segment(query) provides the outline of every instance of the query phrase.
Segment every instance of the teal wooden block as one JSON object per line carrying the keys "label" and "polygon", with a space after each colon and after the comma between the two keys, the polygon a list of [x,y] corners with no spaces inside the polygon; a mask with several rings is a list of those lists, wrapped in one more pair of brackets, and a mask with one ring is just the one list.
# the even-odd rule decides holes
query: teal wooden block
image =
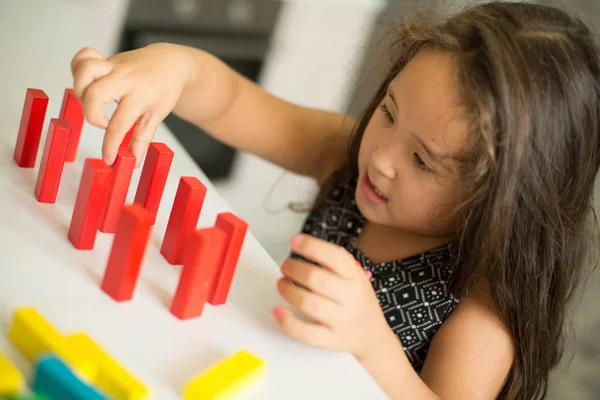
{"label": "teal wooden block", "polygon": [[93,387],[81,381],[63,361],[55,355],[51,353],[42,354],[37,360],[35,374],[31,385],[32,389],[36,394],[47,397],[48,400],[109,400]]}

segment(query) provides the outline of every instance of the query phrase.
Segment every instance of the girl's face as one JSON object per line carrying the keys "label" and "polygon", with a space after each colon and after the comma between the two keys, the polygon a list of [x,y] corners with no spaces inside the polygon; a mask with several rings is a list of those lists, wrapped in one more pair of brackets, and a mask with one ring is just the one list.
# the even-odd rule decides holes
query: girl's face
{"label": "girl's face", "polygon": [[467,124],[463,117],[454,69],[449,55],[440,51],[424,50],[414,57],[389,85],[388,92],[371,118],[363,136],[359,153],[359,181],[356,191],[357,205],[367,220],[373,223],[395,227],[402,230],[426,236],[452,236],[454,225],[450,215],[457,202],[456,179],[459,162],[453,155],[460,154],[466,143]]}

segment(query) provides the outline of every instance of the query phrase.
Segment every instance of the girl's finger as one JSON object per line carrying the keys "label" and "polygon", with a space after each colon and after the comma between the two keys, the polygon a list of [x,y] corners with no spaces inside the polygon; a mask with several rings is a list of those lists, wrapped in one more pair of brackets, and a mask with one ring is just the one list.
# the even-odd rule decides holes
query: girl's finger
{"label": "girl's finger", "polygon": [[140,102],[130,97],[124,97],[119,103],[117,108],[114,113],[106,130],[104,138],[102,153],[106,163],[112,165],[116,157],[119,148],[126,134],[135,123],[140,116],[142,109]]}
{"label": "girl's finger", "polygon": [[138,120],[135,128],[133,134],[130,146],[130,149],[136,158],[136,168],[139,167],[140,163],[150,144],[162,119],[155,113],[148,111],[143,114]]}
{"label": "girl's finger", "polygon": [[323,325],[330,327],[335,323],[341,314],[340,305],[324,297],[309,291],[299,286],[296,286],[283,277],[277,282],[278,290],[282,297],[291,305],[306,316]]}
{"label": "girl's finger", "polygon": [[78,51],[73,57],[71,63],[71,71],[73,76],[77,70],[82,62],[89,59],[98,59],[102,60],[106,58],[101,52],[94,48],[89,47],[85,47]]}
{"label": "girl's finger", "polygon": [[282,331],[294,339],[311,346],[331,349],[336,347],[333,333],[330,329],[323,325],[302,321],[291,312],[283,307],[276,307],[273,312]]}
{"label": "girl's finger", "polygon": [[342,303],[342,299],[347,289],[345,285],[348,281],[341,278],[327,269],[299,260],[288,258],[282,263],[281,270],[283,274],[294,282],[299,284],[311,291],[338,303]]}
{"label": "girl's finger", "polygon": [[330,242],[313,237],[309,235],[302,234],[294,237],[291,242],[291,246],[294,252],[303,257],[314,262],[323,267],[327,268],[338,275],[344,278],[349,279],[355,278],[359,272],[363,274],[362,268],[357,267],[357,263],[353,256],[343,248]]}
{"label": "girl's finger", "polygon": [[84,98],[86,92],[91,85],[98,80],[110,74],[113,69],[113,64],[103,59],[87,59],[78,64],[77,68],[73,75],[74,94],[81,100]]}

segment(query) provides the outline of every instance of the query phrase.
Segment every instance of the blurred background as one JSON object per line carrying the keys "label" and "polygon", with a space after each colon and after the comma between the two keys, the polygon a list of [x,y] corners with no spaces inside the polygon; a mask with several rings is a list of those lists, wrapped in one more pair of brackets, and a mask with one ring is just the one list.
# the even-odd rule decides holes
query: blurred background
{"label": "blurred background", "polygon": [[[154,42],[171,42],[197,47],[211,52],[273,94],[303,105],[343,112],[356,116],[372,92],[377,81],[377,58],[371,49],[379,43],[382,32],[402,20],[411,9],[444,2],[429,0],[109,0],[1,0],[0,5],[0,89],[0,119],[19,119],[27,87],[41,88],[50,96],[48,114],[57,115],[64,88],[72,85],[69,64],[74,54],[84,46],[95,47],[106,55],[141,47]],[[284,171],[251,155],[238,152],[213,140],[204,132],[170,115],[164,122],[216,186],[220,193],[239,216],[249,222],[252,232],[278,263],[288,255],[288,238],[299,230],[307,214],[294,208],[311,201],[316,189],[311,181]],[[574,318],[575,341],[551,382],[550,399],[600,399],[600,342],[596,338],[600,330],[600,277],[596,271],[585,288]],[[600,22],[600,0],[539,0],[538,3],[559,5],[579,14],[596,27]],[[449,7],[457,7],[469,1],[448,1]]]}

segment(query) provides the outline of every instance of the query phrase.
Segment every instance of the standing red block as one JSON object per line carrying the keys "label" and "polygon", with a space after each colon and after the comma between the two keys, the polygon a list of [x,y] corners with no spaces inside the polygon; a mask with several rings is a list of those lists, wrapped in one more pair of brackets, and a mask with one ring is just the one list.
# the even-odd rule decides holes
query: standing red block
{"label": "standing red block", "polygon": [[189,236],[196,228],[207,190],[205,186],[196,177],[181,177],[162,244],[161,249],[161,253],[170,264],[179,265],[183,263],[184,249],[185,242]]}
{"label": "standing red block", "polygon": [[30,88],[26,92],[26,93],[14,155],[14,159],[18,166],[24,168],[32,168],[35,166],[41,135],[49,98],[43,90]]}
{"label": "standing red block", "polygon": [[81,133],[84,121],[84,114],[82,105],[78,98],[75,95],[73,89],[67,88],[64,92],[63,100],[59,116],[59,119],[67,121],[71,127],[71,131],[65,159],[67,163],[75,160],[80,140]]}
{"label": "standing red block", "polygon": [[134,123],[134,124],[126,134],[120,146],[120,148],[128,148],[133,136],[133,133],[137,123]]}
{"label": "standing red block", "polygon": [[210,293],[226,243],[227,235],[223,230],[217,227],[212,227],[198,230],[190,235],[186,247],[183,266],[178,286],[170,310],[173,315],[182,320],[200,316]]}
{"label": "standing red block", "polygon": [[153,217],[152,224],[154,224],[173,158],[174,154],[172,150],[165,144],[155,142],[150,144],[135,196],[134,203],[140,205],[150,211]]}
{"label": "standing red block", "polygon": [[120,148],[118,152],[116,160],[112,167],[113,169],[113,175],[107,198],[106,204],[101,218],[99,230],[105,233],[114,233],[116,232],[120,214],[125,204],[128,191],[131,179],[135,166],[135,156],[126,148]]}
{"label": "standing red block", "polygon": [[150,237],[152,216],[150,212],[138,205],[134,204],[123,208],[115,236],[102,283],[100,288],[116,301],[120,302],[130,300],[133,296],[142,263]]}
{"label": "standing red block", "polygon": [[216,221],[215,226],[226,232],[227,238],[225,250],[220,263],[219,270],[215,279],[211,293],[208,300],[210,304],[215,305],[224,304],[227,299],[232,281],[237,265],[242,247],[248,227],[248,224],[231,213],[228,212],[219,214]]}
{"label": "standing red block", "polygon": [[88,250],[93,249],[99,225],[100,220],[104,207],[112,176],[112,169],[100,159],[86,159],[84,166],[69,230],[68,234],[68,238],[77,249],[84,250]]}
{"label": "standing red block", "polygon": [[46,203],[55,203],[63,169],[66,151],[70,133],[70,124],[66,121],[55,119],[51,119],[49,125],[48,131],[43,154],[38,174],[35,190],[35,195],[39,202]]}

